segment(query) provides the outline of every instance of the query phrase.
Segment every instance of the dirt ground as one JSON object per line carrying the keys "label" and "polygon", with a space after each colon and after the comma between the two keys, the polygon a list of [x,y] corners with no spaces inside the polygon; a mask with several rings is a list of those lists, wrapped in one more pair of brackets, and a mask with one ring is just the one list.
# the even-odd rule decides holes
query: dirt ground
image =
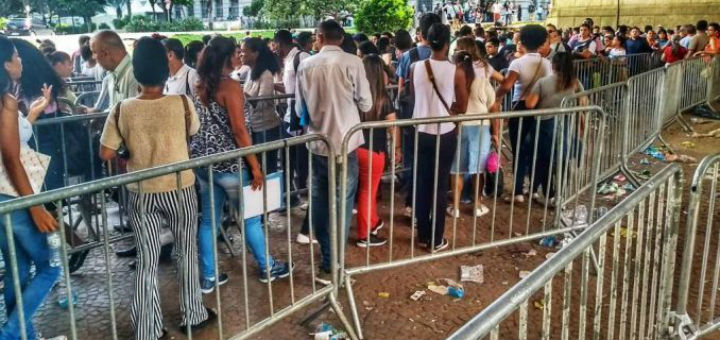
{"label": "dirt ground", "polygon": [[[354,276],[353,288],[365,339],[441,339],[446,337],[520,280],[520,271],[531,271],[544,261],[547,254],[557,250],[541,246],[534,241],[385,270],[375,271]],[[268,233],[273,255],[286,261],[291,248],[295,267],[292,291],[288,279],[266,285],[257,281],[257,269],[251,256],[247,254],[248,282],[243,284],[242,257],[242,244],[239,233],[233,229],[235,258],[229,255],[227,247],[219,245],[220,270],[229,274],[231,280],[220,289],[221,309],[217,304],[216,293],[205,296],[206,305],[222,311],[222,334],[225,339],[245,328],[247,322],[254,324],[318,289],[321,285],[313,286],[309,247],[294,244],[288,249],[288,235],[294,239],[305,212],[294,208],[290,235],[280,217],[270,221]],[[78,339],[111,339],[113,326],[110,317],[110,304],[105,269],[110,268],[113,285],[117,335],[119,339],[133,339],[129,313],[135,274],[127,265],[130,260],[109,256],[110,263],[106,263],[101,249],[94,249],[87,264],[71,277],[79,297],[75,312]],[[541,231],[554,214],[536,206],[528,213],[527,208],[514,206],[510,215],[510,205],[490,199],[484,202],[497,213],[474,220],[466,210],[456,224],[448,217],[445,231],[457,247],[510,238]],[[325,321],[342,328],[336,316],[330,311],[321,312],[312,322],[301,325],[302,320],[320,307],[321,303],[314,303],[250,338],[265,339],[312,339],[310,334],[319,322]],[[180,315],[177,299],[178,290],[174,266],[163,263],[159,280],[165,324],[170,332],[170,339],[186,339],[178,330]],[[690,138],[676,123],[662,133],[665,139],[677,153],[690,155],[699,159],[706,155],[720,151],[720,138]],[[425,290],[428,282],[448,278],[459,281],[461,265],[480,265],[484,266],[484,284],[464,282],[465,296],[459,300]],[[36,325],[45,335],[70,334],[69,313],[54,303],[45,303],[36,318]],[[393,259],[410,258],[410,218],[402,216],[400,208],[396,208],[393,226]],[[348,267],[366,264],[367,253],[354,245],[355,230],[352,228],[346,258]],[[387,226],[380,234],[388,238],[390,231],[389,201],[390,195],[388,185],[384,185],[381,215]],[[542,329],[542,316],[539,310],[530,305],[528,324],[532,335]],[[390,258],[389,245],[373,249],[369,257],[370,263],[380,263]],[[689,182],[697,164],[682,164],[685,173],[684,208],[688,203]],[[218,327],[213,326],[194,335],[194,339],[219,339]],[[686,215],[682,214],[677,256],[678,268],[681,259]],[[641,156],[630,165],[635,170],[651,169],[655,171],[664,165],[659,161],[647,166],[639,164]],[[720,122],[692,125],[700,133],[720,128]],[[517,321],[515,317],[504,322],[502,334],[514,337],[509,331],[516,328]],[[340,301],[347,316],[351,316],[345,290],[340,289]],[[553,324],[558,324],[562,304],[554,303]],[[415,291],[424,289],[427,294],[415,302],[409,298]],[[555,282],[553,300],[561,298],[562,286]],[[411,251],[413,256],[428,254],[426,250],[417,247]],[[313,265],[319,264],[319,248],[314,246]],[[617,202],[600,200],[598,204],[610,207]],[[48,301],[56,301],[60,292],[57,288]],[[123,249],[127,242],[113,244],[112,249]],[[395,197],[396,206],[401,206],[402,196]],[[690,294],[691,307],[699,297]],[[267,304],[272,293],[273,311]],[[682,145],[686,141],[693,141],[695,146]],[[707,339],[720,338],[717,332]],[[532,248],[536,254],[526,256]],[[710,244],[717,246],[716,237]],[[574,313],[570,321],[578,320]],[[573,291],[580,294],[576,284]],[[510,183],[508,175],[505,182]]]}

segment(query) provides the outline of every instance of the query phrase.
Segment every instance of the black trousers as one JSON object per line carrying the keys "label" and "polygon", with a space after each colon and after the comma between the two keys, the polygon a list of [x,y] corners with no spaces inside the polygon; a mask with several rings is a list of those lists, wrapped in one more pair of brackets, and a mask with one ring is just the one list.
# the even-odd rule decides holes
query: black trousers
{"label": "black trousers", "polygon": [[[438,136],[419,132],[418,140],[417,173],[415,204],[414,216],[417,220],[418,232],[418,238],[420,242],[429,244],[434,240],[434,245],[439,245],[442,241],[444,233],[445,217],[445,212],[447,205],[447,193],[449,185],[450,170],[457,146],[457,136],[455,131]],[[436,153],[436,141],[438,137],[440,144],[438,153]],[[433,212],[433,203],[434,199],[436,206]],[[433,186],[437,179],[437,187]]]}

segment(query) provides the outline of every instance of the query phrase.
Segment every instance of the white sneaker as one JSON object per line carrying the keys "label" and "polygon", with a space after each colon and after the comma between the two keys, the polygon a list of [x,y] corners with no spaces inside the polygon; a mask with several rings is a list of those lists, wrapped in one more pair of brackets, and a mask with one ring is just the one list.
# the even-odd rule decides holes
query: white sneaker
{"label": "white sneaker", "polygon": [[546,205],[546,204],[550,207],[555,207],[555,198],[553,197],[548,200],[542,195],[536,193],[536,194],[532,195],[536,202],[542,205]]}
{"label": "white sneaker", "polygon": [[521,203],[519,204],[525,203],[525,199],[523,195],[514,195],[516,196],[511,196],[505,197],[504,201],[508,203],[510,203],[514,201],[516,203]]}
{"label": "white sneaker", "polygon": [[460,213],[459,209],[453,209],[450,205],[446,210],[447,215],[456,219],[460,217]]}
{"label": "white sneaker", "polygon": [[67,337],[64,335],[60,335],[55,337],[49,338],[38,338],[41,340],[67,340]]}
{"label": "white sneaker", "polygon": [[[299,244],[303,244],[305,245],[310,244],[311,240],[311,238],[307,235],[301,234],[303,233],[298,233],[296,238],[296,242]],[[312,241],[314,244],[318,244],[318,242],[316,239],[312,239]]]}
{"label": "white sneaker", "polygon": [[484,204],[480,204],[480,206],[475,209],[475,216],[477,217],[481,217],[489,213],[490,211],[490,209],[486,206]]}

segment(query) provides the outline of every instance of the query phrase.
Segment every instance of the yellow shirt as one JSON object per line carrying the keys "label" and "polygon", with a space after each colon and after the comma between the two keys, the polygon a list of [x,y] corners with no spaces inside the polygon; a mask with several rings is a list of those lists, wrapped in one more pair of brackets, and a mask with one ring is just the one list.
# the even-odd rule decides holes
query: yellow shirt
{"label": "yellow shirt", "polygon": [[[117,125],[115,116],[116,108],[112,108],[106,121],[100,141],[103,146],[116,151],[123,142],[131,155],[127,165],[128,172],[141,170],[187,160],[189,159],[187,137],[195,134],[199,130],[200,122],[191,99],[187,99],[190,123],[188,132],[186,125],[185,109],[180,95],[170,95],[158,99],[148,100],[134,98],[124,100],[120,105],[120,115]],[[177,181],[175,173],[163,176],[141,182],[141,188],[135,183],[128,185],[128,189],[134,192],[155,193],[172,191],[177,189]],[[185,188],[193,185],[195,180],[192,170],[186,170],[181,173],[181,188]]]}

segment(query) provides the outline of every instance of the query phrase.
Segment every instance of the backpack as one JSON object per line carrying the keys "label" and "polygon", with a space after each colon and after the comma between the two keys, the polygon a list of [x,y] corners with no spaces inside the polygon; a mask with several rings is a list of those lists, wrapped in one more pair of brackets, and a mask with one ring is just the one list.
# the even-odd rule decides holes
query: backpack
{"label": "backpack", "polygon": [[[301,118],[298,115],[295,108],[296,102],[295,98],[290,99],[290,124],[289,131],[297,131],[302,130]],[[298,51],[295,55],[293,59],[293,69],[295,72],[295,76],[297,79],[297,72],[300,62],[300,57],[302,53],[308,53],[298,47]]]}
{"label": "backpack", "polygon": [[[402,93],[398,98],[398,107],[399,115],[401,119],[408,119],[412,117],[414,108],[414,87],[408,82],[411,78],[409,77],[406,81],[404,85],[406,89]],[[416,46],[409,50],[410,65],[420,60],[419,52]]]}

